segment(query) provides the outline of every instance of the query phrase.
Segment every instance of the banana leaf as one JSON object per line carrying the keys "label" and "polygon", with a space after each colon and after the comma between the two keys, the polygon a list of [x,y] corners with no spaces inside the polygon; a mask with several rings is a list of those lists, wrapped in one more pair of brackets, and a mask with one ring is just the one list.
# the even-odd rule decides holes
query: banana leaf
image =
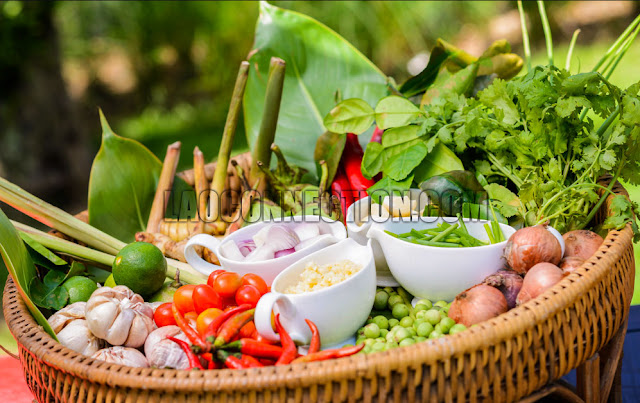
{"label": "banana leaf", "polygon": [[25,246],[18,233],[2,210],[0,208],[0,254],[4,263],[15,283],[21,296],[25,302],[29,310],[38,323],[52,338],[57,339],[55,334],[44,316],[31,299],[29,287],[31,280],[37,276],[37,270]]}
{"label": "banana leaf", "polygon": [[388,93],[386,76],[347,41],[329,28],[310,17],[261,2],[260,13],[256,29],[254,47],[250,59],[251,67],[244,97],[244,108],[245,126],[248,143],[252,148],[256,141],[263,115],[266,84],[270,58],[274,56],[284,59],[286,63],[286,76],[275,141],[280,147],[290,162],[306,169],[310,172],[316,172],[313,154],[317,139],[326,131],[322,119],[335,105],[335,93],[339,90],[343,99],[360,98],[372,105]]}
{"label": "banana leaf", "polygon": [[[89,224],[124,242],[134,242],[136,232],[145,230],[162,166],[161,161],[145,147],[137,141],[119,136],[113,132],[101,110],[100,117],[102,128],[102,144],[94,160],[91,171],[88,201]],[[167,209],[168,215],[175,218],[195,217],[196,204],[189,201],[196,198],[192,190],[182,179],[176,177]]]}

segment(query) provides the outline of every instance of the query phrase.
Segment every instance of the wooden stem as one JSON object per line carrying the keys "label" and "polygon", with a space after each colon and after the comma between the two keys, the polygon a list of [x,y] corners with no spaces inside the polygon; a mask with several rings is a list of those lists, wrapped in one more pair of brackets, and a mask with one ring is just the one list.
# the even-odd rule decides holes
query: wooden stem
{"label": "wooden stem", "polygon": [[208,216],[206,212],[209,192],[208,184],[209,184],[206,178],[204,166],[205,166],[204,157],[200,149],[196,146],[193,152],[193,160],[196,196],[198,201],[198,224],[193,228],[195,233],[204,233],[204,228],[205,222]]}
{"label": "wooden stem", "polygon": [[221,214],[221,197],[225,189],[225,185],[227,177],[227,171],[229,160],[241,107],[249,70],[249,62],[243,61],[240,66],[235,84],[219,150],[217,162],[219,169],[215,170],[211,185],[210,204],[210,219],[215,220],[219,219]]}
{"label": "wooden stem", "polygon": [[[263,171],[257,168],[257,161],[262,161],[268,168],[270,164],[271,154],[271,145],[274,141],[275,137],[282,95],[285,75],[285,61],[279,58],[272,57],[271,60],[266,90],[265,101],[260,131],[253,148],[252,161],[252,168],[250,172],[250,182],[255,185],[258,180],[263,179],[264,175]],[[261,180],[262,186],[265,186],[266,181]]]}
{"label": "wooden stem", "polygon": [[171,190],[176,171],[180,153],[181,143],[178,141],[168,146],[158,184],[149,216],[146,232],[158,232],[160,223],[163,220],[170,193],[166,190]]}

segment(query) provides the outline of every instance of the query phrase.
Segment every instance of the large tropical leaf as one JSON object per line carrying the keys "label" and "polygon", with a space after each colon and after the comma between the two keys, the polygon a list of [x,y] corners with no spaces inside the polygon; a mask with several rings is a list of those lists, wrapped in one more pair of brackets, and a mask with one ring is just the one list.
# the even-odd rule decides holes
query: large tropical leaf
{"label": "large tropical leaf", "polygon": [[276,56],[286,60],[286,76],[276,136],[276,142],[291,161],[315,173],[313,151],[318,137],[326,131],[322,119],[335,105],[335,93],[339,89],[343,99],[360,98],[373,105],[387,93],[386,76],[347,41],[329,28],[310,17],[261,2],[255,37],[254,50],[250,59],[251,67],[244,98],[244,112],[246,132],[249,146],[253,147],[258,134],[263,112],[266,83],[270,58]]}
{"label": "large tropical leaf", "polygon": [[[102,130],[102,144],[94,160],[91,171],[88,201],[89,224],[125,242],[133,242],[136,232],[145,230],[162,166],[160,160],[144,146],[137,141],[116,135],[112,130],[102,112],[100,111]],[[174,183],[172,197],[169,201],[167,211],[168,215],[184,218],[188,215],[194,217],[192,210],[196,208],[194,191],[180,178],[176,177]]]}
{"label": "large tropical leaf", "polygon": [[29,287],[31,280],[37,277],[36,267],[32,261],[26,248],[18,233],[2,210],[0,208],[0,254],[5,265],[12,277],[18,289],[30,312],[47,333],[57,340],[55,334],[46,319],[30,298],[30,292]]}

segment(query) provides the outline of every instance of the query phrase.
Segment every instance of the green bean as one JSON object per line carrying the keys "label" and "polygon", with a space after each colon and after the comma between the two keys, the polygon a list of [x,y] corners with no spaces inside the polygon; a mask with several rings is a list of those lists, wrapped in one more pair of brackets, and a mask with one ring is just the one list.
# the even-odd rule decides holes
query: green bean
{"label": "green bean", "polygon": [[413,240],[412,243],[429,246],[440,247],[458,247],[462,246],[460,244],[444,242],[438,242],[422,240]]}
{"label": "green bean", "polygon": [[457,228],[458,228],[458,224],[457,224],[450,226],[443,231],[432,239],[431,241],[435,242],[439,241],[444,238],[452,232]]}
{"label": "green bean", "polygon": [[460,225],[461,230],[467,235],[469,235],[468,231],[461,215],[461,214],[458,213],[457,215]]}
{"label": "green bean", "polygon": [[489,238],[491,244],[495,244],[496,242],[493,236],[491,228],[488,223],[485,223],[484,226],[486,232]]}

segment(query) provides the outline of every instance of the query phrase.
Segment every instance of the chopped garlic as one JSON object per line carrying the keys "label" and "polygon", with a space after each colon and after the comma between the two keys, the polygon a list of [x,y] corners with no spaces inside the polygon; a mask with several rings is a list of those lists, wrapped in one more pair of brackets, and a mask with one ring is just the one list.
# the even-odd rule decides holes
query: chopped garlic
{"label": "chopped garlic", "polygon": [[297,283],[286,288],[284,294],[298,294],[315,291],[326,288],[344,281],[362,269],[362,266],[355,263],[347,259],[331,264],[319,265],[313,262],[308,262],[304,270],[300,275]]}

